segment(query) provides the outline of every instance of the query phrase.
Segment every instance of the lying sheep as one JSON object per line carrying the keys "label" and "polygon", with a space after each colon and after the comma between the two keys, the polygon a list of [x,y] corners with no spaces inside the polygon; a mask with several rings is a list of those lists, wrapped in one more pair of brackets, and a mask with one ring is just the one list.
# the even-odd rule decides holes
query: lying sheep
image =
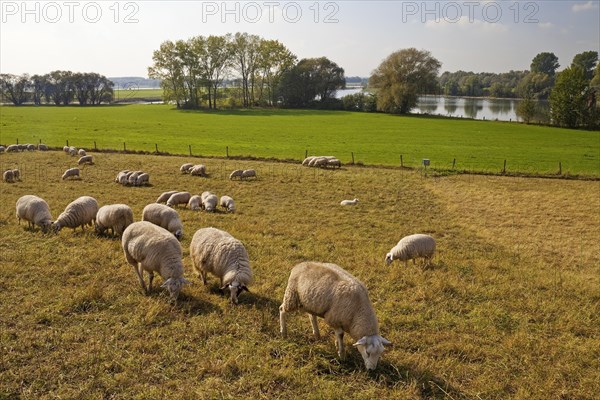
{"label": "lying sheep", "polygon": [[230,174],[229,179],[232,180],[235,178],[239,178],[242,179],[243,170],[238,169],[236,170],[235,170]]}
{"label": "lying sheep", "polygon": [[128,177],[127,184],[130,185],[135,185],[135,184],[137,180],[138,176],[144,173],[143,171],[135,171],[128,175]]}
{"label": "lying sheep", "polygon": [[15,181],[14,173],[13,170],[5,170],[3,174],[3,181],[9,183],[14,183]]}
{"label": "lying sheep", "polygon": [[91,155],[85,155],[81,157],[80,157],[78,161],[78,165],[82,165],[87,164],[92,165],[93,163],[93,156]]}
{"label": "lying sheep", "polygon": [[126,228],[133,223],[133,211],[127,204],[112,204],[100,207],[96,215],[96,224],[95,228],[98,233],[101,234],[108,230],[112,231],[113,235],[121,236]]}
{"label": "lying sheep", "polygon": [[198,165],[194,165],[189,171],[191,176],[197,176],[206,177],[206,168],[204,165],[200,164]]}
{"label": "lying sheep", "polygon": [[20,170],[18,169],[14,169],[12,170],[13,174],[15,180],[21,181],[20,174]]}
{"label": "lying sheep", "polygon": [[222,196],[220,199],[220,206],[224,208],[226,211],[231,212],[235,212],[235,204],[233,199],[229,196]]}
{"label": "lying sheep", "polygon": [[147,221],[152,223],[165,229],[174,235],[180,241],[183,234],[183,225],[177,212],[177,211],[163,204],[152,203],[144,207],[142,214],[142,221]]}
{"label": "lying sheep", "polygon": [[75,177],[80,178],[80,170],[77,168],[70,168],[65,171],[62,176],[62,180],[64,180],[71,177]]}
{"label": "lying sheep", "polygon": [[127,174],[131,171],[128,170],[123,170],[119,172],[118,173],[115,178],[115,182],[118,183],[122,183],[122,182]]}
{"label": "lying sheep", "polygon": [[185,207],[189,201],[191,196],[189,192],[179,192],[172,194],[167,201],[167,206],[172,207],[176,206],[174,205],[184,204]]}
{"label": "lying sheep", "polygon": [[293,311],[300,310],[308,313],[312,325],[313,333],[316,338],[320,338],[317,316],[322,317],[335,331],[338,354],[342,361],[345,357],[343,338],[345,331],[356,341],[353,346],[357,347],[363,358],[367,370],[375,369],[383,351],[384,347],[391,344],[388,340],[379,335],[378,321],[368,296],[368,291],[364,284],[352,275],[337,265],[329,263],[304,262],[297,265],[292,269],[282,303],[280,307],[280,331],[283,337],[287,337],[286,314]]}
{"label": "lying sheep", "polygon": [[342,200],[340,203],[340,205],[344,206],[348,205],[353,206],[358,204],[359,200],[356,198],[352,199],[354,200]]}
{"label": "lying sheep", "polygon": [[79,148],[81,149],[78,149],[77,154],[81,157],[86,156],[87,153],[86,152],[83,148]]}
{"label": "lying sheep", "polygon": [[38,150],[41,151],[48,151],[49,149],[49,147],[45,144],[40,143],[39,145],[38,143]]}
{"label": "lying sheep", "polygon": [[133,171],[128,171],[119,177],[119,183],[124,186],[128,185],[129,183],[129,177],[135,172]]}
{"label": "lying sheep", "polygon": [[[166,288],[172,300],[176,300],[183,286],[191,283],[183,277],[184,268],[182,260],[182,249],[178,241],[166,230],[147,221],[133,222],[126,228],[123,234],[121,243],[126,258],[129,264],[133,266],[142,287],[146,295],[150,293],[155,272],[159,273],[161,277],[165,280],[161,287]],[[149,274],[149,283],[146,287],[143,275],[144,270]]]}
{"label": "lying sheep", "polygon": [[425,258],[425,266],[429,265],[429,263],[435,252],[436,246],[435,238],[425,234],[414,234],[405,237],[400,240],[397,245],[390,250],[385,259],[387,265],[391,265],[392,261],[397,259],[404,262],[406,268],[408,265],[408,260],[412,259],[414,264],[416,264],[415,258]]}
{"label": "lying sheep", "polygon": [[25,145],[26,149],[26,150],[31,151],[35,151],[36,147],[35,145],[31,144],[27,144]]}
{"label": "lying sheep", "polygon": [[304,166],[308,166],[311,161],[315,158],[317,157],[315,156],[311,156],[307,157],[303,160],[302,165]]}
{"label": "lying sheep", "polygon": [[16,216],[20,225],[21,219],[26,220],[29,228],[33,228],[35,225],[39,226],[43,233],[47,233],[52,223],[52,218],[48,204],[41,198],[34,195],[26,195],[19,198],[16,203]]}
{"label": "lying sheep", "polygon": [[252,177],[256,178],[257,176],[256,171],[253,169],[248,169],[250,170],[245,170],[243,171],[241,176],[240,179],[243,179]]}
{"label": "lying sheep", "polygon": [[180,168],[180,172],[185,173],[189,173],[191,168],[194,166],[192,163],[184,163]]}
{"label": "lying sheep", "polygon": [[207,191],[206,191],[201,194],[201,202],[202,208],[206,211],[211,212],[215,211],[217,206],[218,200],[217,196]]}
{"label": "lying sheep", "polygon": [[137,180],[136,178],[135,186],[148,185],[149,183],[149,174],[147,173],[141,173],[143,174],[138,175]]}
{"label": "lying sheep", "polygon": [[176,191],[172,191],[164,192],[159,196],[155,202],[156,203],[166,203],[170,197],[172,195],[179,192],[179,191],[174,190]]}
{"label": "lying sheep", "polygon": [[187,205],[190,210],[192,210],[197,211],[201,209],[201,202],[202,204],[201,196],[197,195],[195,195],[191,197]]}
{"label": "lying sheep", "polygon": [[207,280],[207,273],[211,273],[220,279],[220,286],[221,290],[228,288],[230,292],[230,301],[237,305],[239,296],[243,290],[249,291],[247,286],[252,282],[252,275],[248,254],[242,243],[226,232],[215,228],[203,228],[195,232],[190,245],[190,256],[192,260],[194,273],[200,277],[206,286]]}
{"label": "lying sheep", "polygon": [[74,230],[78,227],[81,227],[83,231],[86,224],[92,226],[95,221],[98,210],[99,209],[98,204],[95,198],[88,196],[81,196],[69,204],[52,225],[52,227],[55,232],[59,232],[64,227],[68,227]]}
{"label": "lying sheep", "polygon": [[326,165],[324,166],[329,167],[336,168],[341,168],[341,164],[342,165],[340,160],[335,158],[333,159],[328,159]]}
{"label": "lying sheep", "polygon": [[8,152],[18,152],[19,150],[19,146],[15,144],[12,144],[8,146],[5,151]]}

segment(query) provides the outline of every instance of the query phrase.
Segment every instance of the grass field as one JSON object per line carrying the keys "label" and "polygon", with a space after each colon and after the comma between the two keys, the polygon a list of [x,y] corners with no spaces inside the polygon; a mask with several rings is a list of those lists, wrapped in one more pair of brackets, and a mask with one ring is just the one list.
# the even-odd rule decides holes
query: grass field
{"label": "grass field", "polygon": [[[600,182],[470,175],[425,177],[417,171],[350,167],[328,172],[291,164],[250,161],[94,153],[96,165],[84,168],[81,181],[61,182],[62,171],[77,162],[62,152],[0,154],[1,169],[20,167],[23,182],[1,185],[0,212],[0,250],[2,277],[0,281],[0,399],[94,398],[113,399],[150,398],[211,399],[217,398],[294,399],[596,399],[600,390],[600,252],[598,240],[600,221]],[[185,227],[182,242],[186,275],[194,284],[185,288],[177,305],[171,305],[160,288],[144,297],[131,267],[126,264],[118,239],[97,236],[93,232],[65,229],[56,235],[44,235],[16,223],[14,204],[21,195],[38,194],[49,203],[54,219],[76,196],[93,195],[102,204],[129,203],[138,221],[143,207],[164,191],[173,189],[231,195],[237,201],[237,214],[209,213],[178,209]],[[300,313],[290,315],[289,338],[279,338],[278,309],[292,265],[307,260],[336,262],[366,283],[379,320],[381,334],[394,343],[383,355],[376,372],[366,373],[359,353],[349,345],[347,362],[337,360],[333,332],[321,320],[322,340],[312,339],[308,319]],[[256,279],[235,307],[219,294],[214,276],[206,288],[191,272],[189,244],[194,231],[209,225],[226,230],[246,244]],[[386,268],[383,257],[403,235],[418,232],[429,233],[437,239],[438,253],[431,268],[395,263]],[[123,187],[112,181],[120,169],[142,169],[150,173],[152,187]],[[178,174],[178,166],[188,161],[207,165],[208,179]],[[259,180],[243,182],[227,180],[228,173],[235,168],[256,168]],[[183,118],[230,118],[219,114],[191,113]],[[339,207],[340,199],[360,198],[357,207]],[[118,121],[106,121],[113,128]]]}
{"label": "grass field", "polygon": [[307,150],[309,155],[335,155],[345,163],[351,162],[353,152],[355,162],[373,165],[399,166],[401,154],[405,166],[418,167],[423,158],[429,158],[434,169],[451,169],[454,161],[456,170],[497,173],[503,169],[505,159],[507,173],[558,174],[560,162],[563,175],[600,176],[600,132],[580,131],[500,122],[421,117],[405,117],[381,114],[295,110],[259,109],[253,110],[187,111],[174,110],[170,105],[124,105],[100,107],[0,107],[0,143],[37,143],[41,140],[49,145],[62,147],[68,139],[71,145],[93,149],[95,141],[98,148],[123,149],[123,143],[131,150],[158,151],[188,155],[190,145],[194,155],[225,156],[227,146],[230,155],[302,160]]}
{"label": "grass field", "polygon": [[123,102],[139,100],[142,101],[161,101],[163,94],[163,89],[137,89],[134,87],[129,89],[120,89],[114,90],[114,100],[118,102]]}

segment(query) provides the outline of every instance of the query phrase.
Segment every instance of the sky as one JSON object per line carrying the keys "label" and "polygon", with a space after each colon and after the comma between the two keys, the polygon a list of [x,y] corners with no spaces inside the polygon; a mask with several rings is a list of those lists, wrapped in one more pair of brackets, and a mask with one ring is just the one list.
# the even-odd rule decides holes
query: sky
{"label": "sky", "polygon": [[442,63],[441,71],[503,72],[528,69],[534,56],[541,52],[553,52],[559,59],[560,69],[569,66],[574,55],[584,51],[600,49],[600,0],[564,1],[516,1],[512,0],[454,1],[271,1],[164,1],[90,1],[82,0],[46,1],[0,0],[0,73],[41,74],[56,70],[68,70],[76,72],[97,72],[108,77],[147,76],[147,69],[152,63],[152,54],[163,41],[239,32],[246,32],[282,42],[298,59],[325,56],[344,68],[346,76],[368,76],[391,52],[411,47],[428,51]]}

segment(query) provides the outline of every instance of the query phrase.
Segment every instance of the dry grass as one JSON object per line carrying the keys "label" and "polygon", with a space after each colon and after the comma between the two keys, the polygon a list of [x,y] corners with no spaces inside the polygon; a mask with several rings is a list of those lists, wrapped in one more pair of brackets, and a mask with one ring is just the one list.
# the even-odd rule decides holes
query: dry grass
{"label": "dry grass", "polygon": [[[415,173],[390,169],[346,168],[339,171],[321,171],[296,165],[211,159],[191,161],[208,165],[209,179],[178,174],[178,167],[188,158],[108,154],[96,154],[96,165],[84,169],[82,181],[62,182],[59,175],[74,161],[62,152],[2,154],[0,168],[20,167],[24,181],[0,186],[1,273],[0,288],[0,398],[268,398],[346,398],[594,399],[600,391],[600,264],[599,233],[600,183],[477,176],[425,178]],[[188,245],[195,230],[209,225],[227,230],[247,246],[256,278],[249,294],[244,293],[235,308],[218,291],[215,277],[205,288],[195,276],[174,307],[160,289],[145,297],[130,266],[126,265],[119,240],[65,228],[59,235],[46,235],[16,224],[13,204],[23,194],[36,194],[47,200],[55,218],[71,200],[83,194],[95,196],[101,204],[126,202],[139,220],[142,209],[162,192],[174,189],[232,195],[239,212],[208,214],[179,209],[185,228],[183,244],[187,276],[192,277]],[[395,344],[385,352],[377,372],[365,373],[359,353],[350,348],[347,362],[337,360],[332,331],[322,324],[325,339],[313,340],[307,318],[299,313],[290,318],[290,335],[285,341],[278,336],[278,309],[292,265],[305,260],[336,262],[366,282],[379,319],[382,334]],[[438,241],[439,253],[432,268],[383,264],[385,253],[404,235],[417,232],[431,233]],[[142,169],[150,173],[152,187],[126,188],[112,182],[117,170]],[[235,168],[257,168],[259,180],[233,183],[226,176]],[[360,198],[358,207],[339,207],[340,199]]]}

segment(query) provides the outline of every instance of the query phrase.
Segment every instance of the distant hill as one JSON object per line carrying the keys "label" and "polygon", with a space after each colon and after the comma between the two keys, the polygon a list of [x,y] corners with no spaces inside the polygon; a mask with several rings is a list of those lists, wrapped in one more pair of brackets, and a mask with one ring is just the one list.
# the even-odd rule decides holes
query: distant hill
{"label": "distant hill", "polygon": [[114,89],[120,89],[143,88],[160,88],[160,80],[144,78],[145,77],[109,77],[108,79],[114,83]]}

